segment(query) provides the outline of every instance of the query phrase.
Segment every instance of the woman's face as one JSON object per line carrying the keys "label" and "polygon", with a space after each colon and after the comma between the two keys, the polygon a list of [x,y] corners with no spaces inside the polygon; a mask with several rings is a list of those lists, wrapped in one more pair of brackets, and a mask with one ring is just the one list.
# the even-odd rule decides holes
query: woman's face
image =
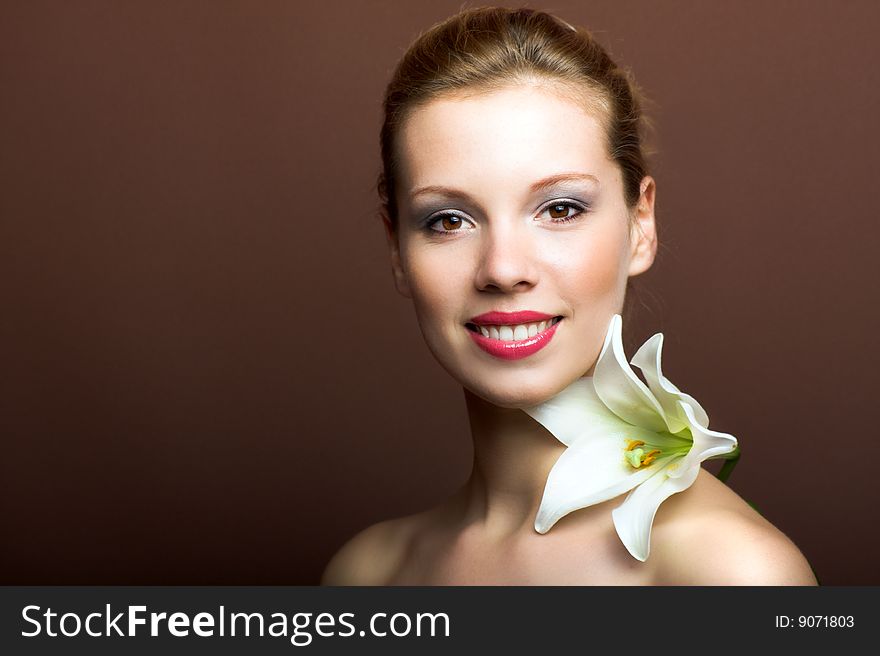
{"label": "woman's face", "polygon": [[443,97],[412,111],[399,132],[398,227],[396,235],[389,230],[393,269],[399,292],[412,298],[424,338],[439,363],[469,391],[496,405],[509,408],[531,406],[551,398],[579,377],[592,374],[611,317],[622,309],[627,278],[650,268],[656,250],[653,215],[654,184],[647,176],[642,182],[640,204],[633,215],[625,204],[621,172],[608,155],[605,136],[599,122],[558,85],[545,83],[514,86],[477,95]]}

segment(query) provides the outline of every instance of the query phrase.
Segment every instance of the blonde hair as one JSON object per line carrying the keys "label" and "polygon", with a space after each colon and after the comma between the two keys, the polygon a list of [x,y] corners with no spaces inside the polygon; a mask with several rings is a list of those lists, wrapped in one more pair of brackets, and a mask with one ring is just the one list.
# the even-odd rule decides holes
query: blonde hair
{"label": "blonde hair", "polygon": [[615,64],[607,53],[585,29],[577,28],[550,14],[526,8],[516,9],[486,7],[466,10],[430,28],[411,45],[397,66],[385,94],[383,123],[380,136],[382,165],[377,187],[384,215],[395,230],[398,221],[395,193],[397,166],[395,139],[402,124],[413,109],[442,95],[475,91],[489,91],[512,84],[546,80],[559,83],[580,94],[589,110],[597,114],[604,123],[609,156],[619,165],[622,172],[625,202],[633,208],[640,198],[640,182],[646,174],[646,155],[643,144],[646,121],[641,109],[643,103],[641,93],[628,72]]}

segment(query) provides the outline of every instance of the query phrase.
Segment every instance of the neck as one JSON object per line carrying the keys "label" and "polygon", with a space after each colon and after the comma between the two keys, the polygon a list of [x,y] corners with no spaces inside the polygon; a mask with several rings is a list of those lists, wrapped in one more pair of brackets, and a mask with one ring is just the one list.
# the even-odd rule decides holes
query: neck
{"label": "neck", "polygon": [[542,497],[548,474],[565,447],[544,428],[521,410],[495,406],[465,390],[465,394],[474,448],[474,461],[471,476],[461,491],[466,523],[479,524],[490,534],[499,537],[509,536],[522,531],[534,532],[534,520]]}

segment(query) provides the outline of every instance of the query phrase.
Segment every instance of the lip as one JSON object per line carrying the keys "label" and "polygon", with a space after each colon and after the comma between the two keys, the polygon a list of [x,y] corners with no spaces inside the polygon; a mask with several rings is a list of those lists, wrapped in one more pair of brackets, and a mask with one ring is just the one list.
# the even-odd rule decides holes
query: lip
{"label": "lip", "polygon": [[[468,330],[468,333],[477,346],[492,356],[506,360],[517,360],[530,356],[544,348],[551,340],[562,320],[533,336],[523,340],[515,341],[505,341],[483,336],[481,333]],[[530,314],[549,319],[554,317],[537,313]],[[530,319],[526,321],[520,321],[521,324],[536,320]],[[480,315],[480,319],[492,313],[485,315]],[[522,313],[512,313],[518,315]]]}
{"label": "lip", "polygon": [[491,311],[471,318],[468,322],[478,325],[514,325],[526,323],[530,323],[553,319],[556,315],[551,315],[544,313],[528,310],[512,312]]}

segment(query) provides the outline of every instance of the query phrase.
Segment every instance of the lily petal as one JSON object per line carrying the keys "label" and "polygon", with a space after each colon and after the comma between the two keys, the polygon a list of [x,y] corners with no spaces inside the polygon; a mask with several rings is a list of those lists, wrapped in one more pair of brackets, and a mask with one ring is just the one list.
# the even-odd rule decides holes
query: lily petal
{"label": "lily petal", "polygon": [[632,425],[642,426],[658,432],[664,431],[667,427],[662,408],[650,390],[635,374],[626,360],[621,337],[622,318],[616,313],[610,323],[603,348],[595,366],[594,375],[594,386],[599,397],[609,409],[619,417]]}
{"label": "lily petal", "polygon": [[624,460],[623,453],[627,439],[637,439],[639,430],[621,421],[616,431],[608,432],[606,428],[598,428],[591,438],[577,440],[561,454],[549,474],[535,522],[535,530],[540,533],[545,533],[560,519],[571,512],[621,495],[649,478],[669,460],[662,459],[646,467],[634,469]]}
{"label": "lily petal", "polygon": [[638,560],[644,562],[650,553],[650,538],[654,517],[661,503],[673,494],[683,491],[692,485],[700,471],[699,465],[683,471],[680,465],[680,459],[670,464],[678,464],[679,476],[675,478],[670,478],[667,472],[668,467],[664,467],[641,485],[633,489],[621,505],[612,511],[612,518],[619,537],[630,554]]}
{"label": "lily petal", "polygon": [[701,462],[709,458],[731,452],[737,447],[737,438],[731,434],[714,431],[703,427],[699,422],[691,406],[683,401],[679,401],[688,421],[693,438],[693,446],[677,465],[670,470],[669,475],[672,478],[683,476],[686,471],[699,466]]}
{"label": "lily petal", "polygon": [[618,430],[622,420],[609,410],[598,396],[591,377],[583,377],[578,379],[555,396],[542,404],[522,409],[530,416],[541,424],[563,444],[570,446],[577,440],[584,437],[601,437]]}
{"label": "lily petal", "polygon": [[645,378],[649,388],[660,404],[664,412],[669,432],[676,433],[687,427],[688,423],[679,405],[679,400],[683,400],[690,404],[701,426],[707,427],[709,422],[708,415],[699,403],[691,396],[682,392],[668,379],[663,375],[661,365],[661,356],[664,337],[662,333],[656,333],[641,346],[633,357],[630,363],[640,368]]}

